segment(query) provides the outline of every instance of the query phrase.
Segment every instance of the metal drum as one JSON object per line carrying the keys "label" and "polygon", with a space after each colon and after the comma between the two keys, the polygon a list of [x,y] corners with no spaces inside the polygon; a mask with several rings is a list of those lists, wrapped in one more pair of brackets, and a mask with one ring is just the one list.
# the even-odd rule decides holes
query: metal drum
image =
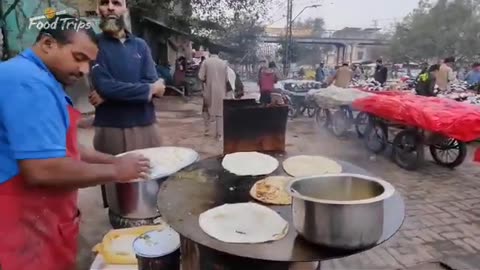
{"label": "metal drum", "polygon": [[355,174],[333,174],[328,175],[296,179],[291,182],[287,189],[293,198],[292,207],[293,224],[300,235],[310,242],[328,247],[353,250],[375,246],[384,233],[384,201],[392,197],[395,191],[394,187],[386,181],[372,177]]}
{"label": "metal drum", "polygon": [[148,219],[160,216],[157,207],[157,195],[161,185],[168,177],[164,177],[154,180],[142,181],[138,181],[126,183],[118,183],[106,185],[106,192],[108,204],[111,212],[124,218],[131,219]]}

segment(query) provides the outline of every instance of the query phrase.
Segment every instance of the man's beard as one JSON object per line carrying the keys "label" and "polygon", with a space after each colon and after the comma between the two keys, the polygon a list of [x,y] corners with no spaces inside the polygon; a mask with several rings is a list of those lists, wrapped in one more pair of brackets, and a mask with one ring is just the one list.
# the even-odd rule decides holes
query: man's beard
{"label": "man's beard", "polygon": [[100,27],[104,33],[111,34],[109,35],[114,35],[118,33],[122,30],[125,29],[125,22],[123,16],[118,17],[120,18],[104,18],[101,20]]}

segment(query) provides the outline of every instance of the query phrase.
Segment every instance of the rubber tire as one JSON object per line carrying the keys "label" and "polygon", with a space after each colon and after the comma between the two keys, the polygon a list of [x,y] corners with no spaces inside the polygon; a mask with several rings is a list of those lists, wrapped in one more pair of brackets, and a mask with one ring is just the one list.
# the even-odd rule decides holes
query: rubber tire
{"label": "rubber tire", "polygon": [[[378,154],[382,152],[387,148],[388,142],[388,129],[386,124],[382,122],[377,121],[373,119],[369,119],[369,123],[368,123],[364,133],[363,136],[364,143],[366,148],[370,151],[375,154]],[[384,135],[384,140],[378,149],[373,149],[369,147],[369,143],[368,140],[370,137],[370,132],[372,132],[376,129],[373,127],[378,126],[381,130]]]}
{"label": "rubber tire", "polygon": [[459,145],[459,154],[457,158],[452,162],[448,163],[443,162],[438,156],[436,150],[436,148],[432,145],[429,146],[432,157],[436,163],[443,167],[452,169],[462,164],[466,158],[467,154],[467,147],[466,143],[454,139]]}
{"label": "rubber tire", "polygon": [[[417,170],[423,163],[425,159],[425,152],[424,145],[422,141],[421,137],[416,130],[403,130],[396,135],[393,141],[392,159],[398,166],[404,169],[411,171]],[[415,150],[417,153],[416,158],[407,162],[402,161],[399,156],[397,150],[398,144],[399,146],[404,136],[412,136],[415,141]]]}
{"label": "rubber tire", "polygon": [[318,110],[314,107],[308,106],[307,109],[307,116],[310,118],[314,118],[312,117],[316,116],[316,111]]}
{"label": "rubber tire", "polygon": [[[368,126],[369,118],[368,114],[364,112],[361,112],[356,116],[355,121],[355,129],[357,133],[358,137],[359,138],[363,138],[365,133]],[[367,121],[367,122],[364,132],[363,130],[363,134],[360,130],[359,127],[359,125],[363,124],[361,122],[363,116],[365,116]]]}
{"label": "rubber tire", "polygon": [[[331,116],[331,129],[333,134],[338,137],[343,137],[347,134],[348,130],[349,132],[350,124],[348,123],[350,120],[348,113],[349,112],[342,108],[338,110]],[[346,127],[342,130],[337,130],[335,127],[335,122],[337,118],[338,120],[341,116],[346,123]]]}
{"label": "rubber tire", "polygon": [[[329,110],[327,109],[317,108],[315,111],[315,121],[318,127],[321,127],[328,128],[330,124],[331,118],[331,114]],[[324,121],[320,121],[321,118],[320,117],[323,111],[324,115],[325,113],[325,117]]]}

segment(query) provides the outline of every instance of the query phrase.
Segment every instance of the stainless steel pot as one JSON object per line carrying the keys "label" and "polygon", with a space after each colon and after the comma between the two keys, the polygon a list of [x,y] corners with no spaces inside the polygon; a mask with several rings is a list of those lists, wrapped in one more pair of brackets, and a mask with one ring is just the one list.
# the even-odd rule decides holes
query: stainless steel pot
{"label": "stainless steel pot", "polygon": [[154,218],[160,216],[157,207],[157,196],[161,183],[167,179],[166,177],[154,180],[142,181],[137,181],[125,183],[106,184],[106,194],[108,205],[111,211],[120,216],[133,219],[143,219]]}
{"label": "stainless steel pot", "polygon": [[293,198],[292,207],[293,224],[300,235],[310,242],[325,246],[343,249],[358,249],[373,246],[381,238],[383,231],[384,215],[383,202],[395,193],[394,187],[384,180],[356,174],[335,174],[295,179],[289,183],[287,190]]}

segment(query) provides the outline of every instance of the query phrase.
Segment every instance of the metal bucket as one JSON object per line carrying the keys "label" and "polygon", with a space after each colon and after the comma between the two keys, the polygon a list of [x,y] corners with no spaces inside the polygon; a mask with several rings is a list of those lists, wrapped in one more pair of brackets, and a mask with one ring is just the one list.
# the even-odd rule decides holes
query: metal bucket
{"label": "metal bucket", "polygon": [[133,248],[136,254],[139,270],[180,270],[180,238],[179,234],[169,227],[162,230],[157,230],[146,233],[134,240],[133,244]]}
{"label": "metal bucket", "polygon": [[145,219],[154,218],[160,216],[157,207],[157,195],[161,184],[168,178],[166,177],[154,180],[140,181],[125,183],[106,184],[106,194],[108,205],[111,211],[119,216],[132,219]]}
{"label": "metal bucket", "polygon": [[290,182],[287,190],[293,196],[292,208],[293,224],[296,229],[307,241],[327,247],[353,250],[365,248],[375,245],[380,240],[383,233],[384,221],[384,201],[392,196],[395,191],[393,186],[384,180],[356,174],[331,174],[333,175],[316,176],[296,179]]}

